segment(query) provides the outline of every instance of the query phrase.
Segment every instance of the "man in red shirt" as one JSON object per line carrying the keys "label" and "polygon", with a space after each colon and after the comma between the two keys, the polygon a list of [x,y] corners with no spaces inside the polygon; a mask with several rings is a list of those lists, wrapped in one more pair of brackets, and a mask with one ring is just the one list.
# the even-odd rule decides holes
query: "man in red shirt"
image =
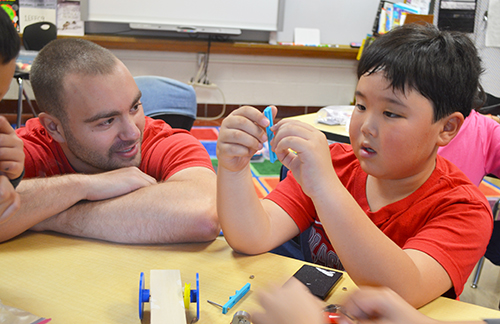
{"label": "man in red shirt", "polygon": [[164,122],[145,117],[140,100],[141,94],[127,68],[109,51],[91,42],[79,39],[64,39],[51,42],[37,56],[31,70],[31,81],[38,105],[42,111],[38,118],[30,119],[24,128],[17,131],[18,136],[24,140],[26,178],[19,187],[22,206],[16,216],[2,226],[0,241],[4,241],[29,229],[39,231],[50,230],[73,235],[126,243],[161,243],[207,241],[215,238],[219,232],[215,205],[216,177],[206,150],[189,132],[172,128]]}

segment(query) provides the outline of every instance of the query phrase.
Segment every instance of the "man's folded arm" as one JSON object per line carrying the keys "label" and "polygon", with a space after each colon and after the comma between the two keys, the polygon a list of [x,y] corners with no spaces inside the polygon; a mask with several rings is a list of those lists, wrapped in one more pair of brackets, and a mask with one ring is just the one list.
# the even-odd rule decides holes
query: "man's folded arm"
{"label": "man's folded arm", "polygon": [[216,176],[210,169],[202,167],[192,167],[180,171],[170,177],[167,181],[140,189],[118,197],[97,201],[83,201],[36,226],[34,230],[51,230],[72,235],[125,243],[163,243],[196,242],[213,240],[219,234],[219,225],[216,212]]}
{"label": "man's folded arm", "polygon": [[73,175],[58,176],[47,178],[28,179],[21,182],[17,189],[21,198],[21,209],[9,219],[0,225],[0,241],[5,241],[13,237],[22,233],[38,223],[70,207],[82,199],[84,199],[84,178],[80,175]]}
{"label": "man's folded arm", "polygon": [[18,235],[42,222],[67,210],[79,202],[85,200],[101,200],[119,196],[149,185],[157,183],[154,179],[134,167],[129,167],[99,174],[90,175],[84,174],[71,174],[42,178],[24,179],[16,189],[21,197],[21,209],[9,219],[0,224],[0,242]]}

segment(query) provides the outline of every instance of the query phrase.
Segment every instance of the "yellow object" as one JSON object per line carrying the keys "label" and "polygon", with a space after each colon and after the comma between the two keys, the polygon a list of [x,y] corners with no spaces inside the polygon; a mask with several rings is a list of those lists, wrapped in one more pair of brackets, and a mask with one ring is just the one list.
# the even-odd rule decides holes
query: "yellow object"
{"label": "yellow object", "polygon": [[192,286],[188,283],[186,283],[184,287],[184,305],[186,310],[189,310],[190,300],[190,290],[191,292],[190,286]]}
{"label": "yellow object", "polygon": [[360,47],[358,51],[358,53],[356,58],[359,62],[360,59],[364,48],[365,42],[366,39],[363,39]]}

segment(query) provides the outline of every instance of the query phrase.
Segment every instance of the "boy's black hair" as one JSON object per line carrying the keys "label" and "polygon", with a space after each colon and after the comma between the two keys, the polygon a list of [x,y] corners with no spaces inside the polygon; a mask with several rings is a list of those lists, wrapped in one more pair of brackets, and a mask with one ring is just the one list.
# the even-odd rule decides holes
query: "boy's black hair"
{"label": "boy's black hair", "polygon": [[0,7],[0,64],[5,64],[11,61],[16,58],[19,52],[20,48],[20,38],[15,27],[14,26],[10,16],[6,13],[4,9]]}
{"label": "boy's black hair", "polygon": [[464,33],[456,32],[439,31],[434,25],[425,25],[410,24],[395,28],[388,33],[377,38],[371,45],[364,49],[358,67],[358,79],[363,75],[382,71],[394,90],[405,92],[409,88],[417,91],[432,102],[434,110],[434,122],[456,111],[462,112],[464,118],[468,116],[474,104],[474,100],[477,96],[480,88],[479,77],[483,71],[476,47]]}

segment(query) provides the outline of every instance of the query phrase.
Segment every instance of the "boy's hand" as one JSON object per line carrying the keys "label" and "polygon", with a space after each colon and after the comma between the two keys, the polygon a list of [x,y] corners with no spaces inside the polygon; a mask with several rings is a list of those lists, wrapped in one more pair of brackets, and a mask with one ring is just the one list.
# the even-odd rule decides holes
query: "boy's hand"
{"label": "boy's hand", "polygon": [[25,157],[23,149],[23,142],[16,134],[14,130],[4,116],[0,116],[0,173],[5,175],[12,180],[18,178],[22,174],[24,167],[24,161]]}
{"label": "boy's hand", "polygon": [[[255,108],[248,106],[243,106],[233,112],[223,120],[220,131],[217,143],[217,154],[219,166],[231,171],[235,172],[243,170],[249,163],[251,158],[258,150],[263,148],[263,143],[268,140],[265,128],[269,124],[269,120],[264,115],[264,114]],[[277,109],[273,106],[273,116],[277,114]]]}
{"label": "boy's hand", "polygon": [[[398,324],[402,323],[409,324],[436,324],[441,322],[425,316],[410,305],[392,290],[384,287],[360,287],[360,289],[351,294],[344,303],[344,308],[348,313],[356,318],[359,324],[367,323],[374,324]],[[353,323],[344,317],[340,321],[341,324],[349,324]]]}
{"label": "boy's hand", "polygon": [[252,313],[252,319],[253,323],[258,324],[300,324],[304,323],[317,324],[323,324],[323,310],[322,302],[316,297],[311,294],[304,284],[293,277],[281,287],[274,287],[268,292],[260,291],[258,297],[260,303],[264,309],[265,313]]}
{"label": "boy's hand", "polygon": [[8,220],[17,212],[20,207],[20,197],[6,176],[0,176],[0,224],[4,223]]}
{"label": "boy's hand", "polygon": [[311,198],[317,193],[324,193],[324,188],[330,184],[332,177],[336,177],[327,140],[324,134],[312,126],[302,122],[294,120],[282,120],[271,129],[275,132],[275,137],[271,144],[279,159],[287,168],[291,170],[295,178],[301,186],[303,191]]}

